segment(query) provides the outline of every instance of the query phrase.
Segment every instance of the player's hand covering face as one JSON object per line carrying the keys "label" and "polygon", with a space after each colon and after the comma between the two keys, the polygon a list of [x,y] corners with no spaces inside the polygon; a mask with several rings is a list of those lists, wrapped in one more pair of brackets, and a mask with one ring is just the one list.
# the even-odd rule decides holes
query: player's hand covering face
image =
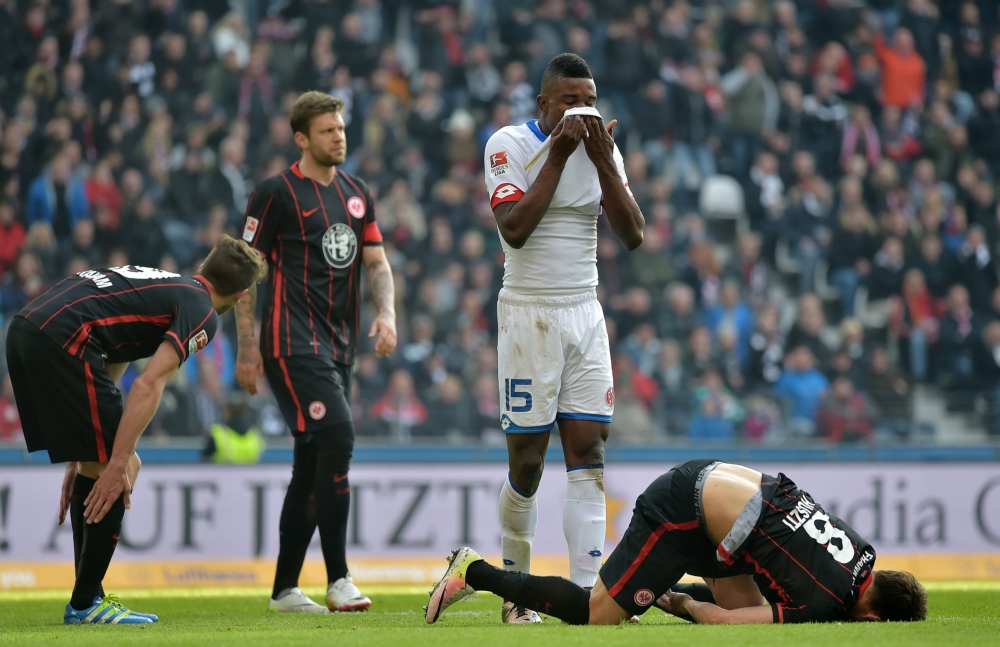
{"label": "player's hand covering face", "polygon": [[587,130],[582,117],[578,115],[564,116],[551,134],[552,140],[550,156],[563,161],[567,160],[575,151]]}
{"label": "player's hand covering face", "polygon": [[612,135],[612,131],[618,120],[612,120],[606,127],[601,117],[587,116],[577,116],[583,121],[586,132],[584,139],[585,148],[589,158],[597,166],[607,165],[613,170],[615,166],[614,154],[615,143]]}

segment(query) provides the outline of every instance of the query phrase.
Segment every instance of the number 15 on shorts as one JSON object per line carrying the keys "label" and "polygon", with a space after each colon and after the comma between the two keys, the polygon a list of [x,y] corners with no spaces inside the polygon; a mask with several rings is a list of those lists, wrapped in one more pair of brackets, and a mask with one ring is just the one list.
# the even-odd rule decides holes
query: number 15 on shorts
{"label": "number 15 on shorts", "polygon": [[505,406],[505,411],[516,413],[522,413],[529,412],[532,408],[532,397],[531,393],[525,390],[518,390],[522,387],[531,386],[533,380],[527,379],[508,378],[504,380]]}

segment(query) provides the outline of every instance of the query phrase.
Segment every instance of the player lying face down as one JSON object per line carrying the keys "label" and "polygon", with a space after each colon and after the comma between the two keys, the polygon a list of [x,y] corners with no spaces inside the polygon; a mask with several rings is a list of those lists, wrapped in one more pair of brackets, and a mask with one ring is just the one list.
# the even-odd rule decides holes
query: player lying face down
{"label": "player lying face down", "polygon": [[[844,522],[831,515],[783,474],[773,477],[742,466],[699,459],[679,465],[654,481],[638,499],[628,531],[603,567],[595,589],[589,592],[563,579],[503,571],[486,563],[469,547],[454,552],[447,573],[431,594],[425,620],[433,624],[447,607],[477,590],[484,590],[574,624],[617,624],[655,605],[673,615],[704,624],[749,624],[860,621],[914,621],[926,619],[926,591],[909,572],[875,571],[875,549]],[[707,586],[676,586],[685,573],[704,578]],[[702,601],[680,591],[686,588]]]}
{"label": "player lying face down", "polygon": [[[103,592],[102,581],[114,552],[140,464],[135,451],[137,441],[157,409],[163,389],[183,361],[206,346],[218,330],[218,315],[227,311],[267,272],[262,259],[246,243],[224,235],[203,263],[200,275],[190,278],[157,269],[129,265],[81,272],[62,280],[19,312],[10,325],[7,342],[7,360],[28,451],[47,450],[52,463],[67,462],[60,500],[59,524],[69,515],[73,527],[76,583],[64,616],[65,624],[143,624],[157,620],[153,615],[133,613]],[[115,383],[131,361],[150,358],[132,386],[124,404]]]}

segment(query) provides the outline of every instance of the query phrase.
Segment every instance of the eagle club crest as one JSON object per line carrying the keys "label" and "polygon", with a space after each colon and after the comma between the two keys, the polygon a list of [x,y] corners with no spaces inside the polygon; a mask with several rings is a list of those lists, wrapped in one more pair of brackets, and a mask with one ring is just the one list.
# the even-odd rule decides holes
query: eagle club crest
{"label": "eagle club crest", "polygon": [[364,217],[366,211],[364,201],[360,198],[356,196],[353,196],[348,199],[346,205],[348,211],[352,217],[360,219],[360,218]]}
{"label": "eagle club crest", "polygon": [[205,330],[201,330],[189,339],[188,347],[189,355],[193,354],[201,350],[208,344],[209,339]]}
{"label": "eagle club crest", "polygon": [[634,598],[636,604],[643,607],[650,606],[654,600],[654,595],[650,589],[640,589],[635,593]]}
{"label": "eagle club crest", "polygon": [[342,269],[351,265],[355,259],[358,245],[356,236],[352,228],[342,223],[335,223],[323,234],[322,245],[324,256],[329,265],[337,269]]}
{"label": "eagle club crest", "polygon": [[311,418],[315,420],[320,420],[325,416],[326,412],[326,408],[324,403],[320,401],[313,401],[309,406],[308,410]]}

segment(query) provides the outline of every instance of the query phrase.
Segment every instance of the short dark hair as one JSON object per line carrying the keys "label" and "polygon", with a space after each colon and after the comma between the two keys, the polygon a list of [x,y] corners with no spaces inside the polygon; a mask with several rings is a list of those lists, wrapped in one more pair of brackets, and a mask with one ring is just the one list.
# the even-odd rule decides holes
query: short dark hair
{"label": "short dark hair", "polygon": [[319,91],[309,91],[300,95],[293,106],[289,120],[291,128],[293,133],[301,132],[308,137],[313,119],[318,116],[329,113],[341,114],[344,108],[344,101]]}
{"label": "short dark hair", "polygon": [[548,94],[553,83],[560,78],[580,78],[593,79],[593,75],[586,61],[581,57],[572,53],[563,53],[553,58],[545,68],[542,78],[541,89],[543,94]]}
{"label": "short dark hair", "polygon": [[224,234],[216,244],[205,260],[200,270],[201,275],[210,283],[216,294],[225,297],[232,296],[258,282],[266,276],[267,268],[261,255],[244,241],[235,239]]}
{"label": "short dark hair", "polygon": [[910,572],[883,570],[874,572],[874,577],[871,586],[873,590],[870,607],[883,621],[924,621],[927,615],[927,594],[925,589]]}

